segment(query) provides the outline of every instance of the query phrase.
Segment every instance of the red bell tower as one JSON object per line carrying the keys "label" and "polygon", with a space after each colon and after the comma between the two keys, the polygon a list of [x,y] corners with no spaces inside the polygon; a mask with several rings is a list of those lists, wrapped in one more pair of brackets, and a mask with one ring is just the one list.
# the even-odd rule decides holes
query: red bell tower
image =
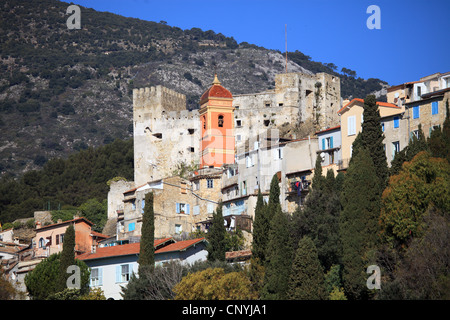
{"label": "red bell tower", "polygon": [[219,167],[225,164],[230,164],[234,163],[235,157],[234,120],[234,109],[232,105],[233,99],[231,92],[223,87],[215,74],[214,80],[210,88],[201,96],[200,103],[200,110],[199,110],[201,125],[201,153],[200,168],[209,167]]}

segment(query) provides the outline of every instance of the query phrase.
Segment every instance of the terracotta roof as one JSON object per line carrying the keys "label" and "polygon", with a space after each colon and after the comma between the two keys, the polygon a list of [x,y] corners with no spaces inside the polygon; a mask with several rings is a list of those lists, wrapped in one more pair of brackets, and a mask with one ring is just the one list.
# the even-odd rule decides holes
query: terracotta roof
{"label": "terracotta roof", "polygon": [[203,237],[204,238],[200,238],[194,239],[181,241],[173,243],[167,246],[162,247],[162,248],[157,250],[155,253],[171,252],[176,251],[183,251],[192,246],[207,240]]}
{"label": "terracotta roof", "polygon": [[221,98],[232,99],[232,95],[230,91],[225,88],[221,85],[219,80],[217,79],[217,75],[215,75],[215,77],[211,87],[203,93],[200,100],[200,104],[203,104],[207,100],[211,98]]}
{"label": "terracotta roof", "polygon": [[251,257],[252,253],[250,249],[246,249],[248,250],[244,250],[236,251],[226,252],[225,256],[227,260],[238,259],[242,259]]}
{"label": "terracotta roof", "polygon": [[340,125],[330,128],[325,129],[320,131],[315,132],[316,135],[320,133],[322,133],[333,130],[341,128],[340,127]]}
{"label": "terracotta roof", "polygon": [[61,225],[68,224],[72,222],[76,222],[75,223],[83,221],[90,225],[90,226],[94,225],[92,222],[87,219],[83,217],[79,217],[74,219],[65,221],[58,223],[42,226],[34,230],[37,232],[41,230],[56,226]]}
{"label": "terracotta roof", "polygon": [[[139,254],[140,250],[140,243],[132,243],[130,244],[118,245],[114,246],[98,248],[95,253],[86,253],[81,255],[76,259],[83,260],[89,260],[105,258],[116,256],[123,256],[128,255]],[[156,250],[155,254],[166,252],[179,251],[184,250],[193,245],[205,240],[205,238],[198,238],[200,239],[195,239],[176,242],[168,245]],[[158,239],[154,241],[154,245],[156,248],[157,246],[174,239],[171,236],[170,238]]]}
{"label": "terracotta roof", "polygon": [[[347,108],[349,107],[356,102],[359,102],[364,103],[364,100],[359,98],[355,98],[352,100],[340,109],[337,113],[339,114]],[[379,106],[388,107],[392,108],[401,109],[401,108],[394,104],[385,102],[378,101],[375,103]]]}
{"label": "terracotta roof", "polygon": [[91,234],[96,237],[106,239],[110,237],[106,235],[95,231],[91,231]]}

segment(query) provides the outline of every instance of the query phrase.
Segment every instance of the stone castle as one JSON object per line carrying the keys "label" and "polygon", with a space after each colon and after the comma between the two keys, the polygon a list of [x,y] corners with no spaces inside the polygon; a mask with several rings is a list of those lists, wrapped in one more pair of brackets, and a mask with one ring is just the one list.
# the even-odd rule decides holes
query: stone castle
{"label": "stone castle", "polygon": [[[236,147],[250,138],[270,129],[279,129],[281,135],[289,134],[291,138],[301,138],[323,129],[339,125],[339,118],[337,112],[341,107],[340,86],[340,78],[324,73],[309,75],[301,73],[278,74],[275,79],[275,89],[258,93],[244,94],[233,96],[234,119],[233,128]],[[134,89],[133,94],[134,161],[135,169],[135,182],[136,186],[171,175],[178,165],[182,163],[189,165],[200,161],[201,122],[199,110],[187,111],[186,106],[186,96],[161,86],[148,88]]]}

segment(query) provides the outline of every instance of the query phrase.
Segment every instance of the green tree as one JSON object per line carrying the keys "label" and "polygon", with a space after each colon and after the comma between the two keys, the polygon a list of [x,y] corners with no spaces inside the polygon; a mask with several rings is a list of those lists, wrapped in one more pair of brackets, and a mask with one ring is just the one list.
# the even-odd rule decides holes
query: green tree
{"label": "green tree", "polygon": [[58,292],[63,290],[67,288],[67,283],[66,285],[67,280],[70,275],[66,272],[69,266],[75,265],[75,230],[73,224],[70,224],[67,228],[64,237],[63,249],[61,254],[59,275],[58,278],[58,284],[57,288]]}
{"label": "green tree", "polygon": [[210,261],[218,260],[221,261],[225,261],[226,245],[225,241],[226,235],[226,230],[222,213],[222,205],[220,202],[213,215],[212,222],[208,236],[208,243],[207,248],[208,254],[207,259]]}
{"label": "green tree", "polygon": [[294,300],[326,300],[328,297],[328,293],[325,286],[323,269],[319,261],[317,251],[313,241],[308,237],[304,237],[299,241],[297,250],[294,257],[290,276],[288,298]]}
{"label": "green tree", "polygon": [[262,288],[261,298],[271,300],[283,300],[287,298],[287,294],[292,257],[292,249],[290,233],[288,231],[290,227],[288,216],[278,207],[271,221],[270,228],[265,267],[264,287]]}
{"label": "green tree", "polygon": [[98,232],[101,232],[107,220],[107,199],[105,199],[101,202],[96,199],[89,199],[88,201],[82,204],[79,208],[81,215],[90,221],[94,224],[93,229]]}
{"label": "green tree", "polygon": [[347,296],[352,299],[363,299],[368,297],[366,285],[366,276],[365,271],[369,263],[374,262],[373,251],[377,242],[378,226],[380,189],[374,166],[369,153],[365,148],[362,148],[350,164],[347,171],[341,195],[341,201],[342,209],[339,224],[339,232],[342,245],[343,284]]}
{"label": "green tree", "polygon": [[270,227],[270,221],[267,215],[268,215],[267,205],[264,202],[262,194],[259,188],[258,193],[256,205],[255,210],[255,220],[253,224],[253,231],[252,254],[252,258],[257,259],[260,263],[264,263],[266,260],[266,253],[268,238]]}
{"label": "green tree", "polygon": [[399,174],[391,177],[388,186],[384,192],[382,198],[382,205],[380,219],[381,233],[382,239],[395,247],[407,245],[408,241],[413,237],[419,237],[423,234],[425,225],[423,219],[425,213],[431,204],[444,212],[450,212],[450,166],[447,160],[439,158],[432,158],[428,152],[419,152],[411,161],[404,164]]}
{"label": "green tree", "polygon": [[384,137],[381,125],[381,119],[376,102],[376,99],[374,95],[368,95],[364,101],[364,107],[362,129],[361,133],[362,145],[365,149],[369,151],[371,157],[374,165],[376,174],[379,180],[381,190],[384,190],[387,184],[388,174],[388,169],[386,156],[383,143]]}
{"label": "green tree", "polygon": [[279,181],[276,173],[272,178],[270,186],[269,200],[267,209],[268,213],[268,218],[270,222],[273,217],[274,215],[278,210],[281,210],[280,197],[280,192]]}
{"label": "green tree", "polygon": [[[27,274],[24,281],[28,292],[34,300],[44,300],[56,293],[61,291],[58,287],[58,283],[60,271],[61,257],[62,253],[53,254],[39,263],[32,271]],[[89,288],[89,282],[90,272],[88,266],[83,261],[75,260],[75,264],[80,268],[81,274],[81,293],[83,294],[88,292]]]}
{"label": "green tree", "polygon": [[141,234],[140,250],[138,262],[139,266],[139,273],[141,273],[142,268],[148,268],[153,269],[155,263],[154,252],[154,232],[155,228],[154,217],[153,192],[150,192],[145,195],[145,205],[144,209],[142,225]]}
{"label": "green tree", "polygon": [[251,289],[251,285],[250,281],[243,272],[235,272],[225,273],[224,269],[220,268],[208,268],[208,269],[194,273],[192,273],[182,279],[174,288],[174,292],[176,293],[175,300],[243,300],[256,299],[257,295]]}

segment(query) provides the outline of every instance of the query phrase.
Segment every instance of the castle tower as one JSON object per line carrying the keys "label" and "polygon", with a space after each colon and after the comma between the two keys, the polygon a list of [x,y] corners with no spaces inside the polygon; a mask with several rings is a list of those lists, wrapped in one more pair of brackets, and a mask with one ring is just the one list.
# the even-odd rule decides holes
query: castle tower
{"label": "castle tower", "polygon": [[219,167],[225,164],[229,164],[234,163],[235,151],[234,126],[234,109],[232,105],[233,99],[231,92],[223,87],[215,74],[214,80],[210,88],[201,96],[199,113],[201,126],[200,158],[200,168],[207,167]]}

